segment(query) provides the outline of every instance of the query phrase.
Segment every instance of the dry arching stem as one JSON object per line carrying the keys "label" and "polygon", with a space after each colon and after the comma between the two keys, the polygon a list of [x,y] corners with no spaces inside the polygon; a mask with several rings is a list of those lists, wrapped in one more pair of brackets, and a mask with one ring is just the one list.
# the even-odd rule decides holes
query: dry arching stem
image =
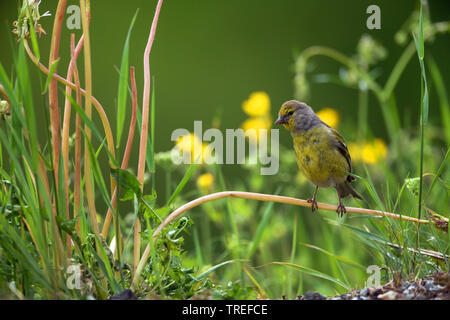
{"label": "dry arching stem", "polygon": [[[148,119],[149,113],[150,91],[150,84],[151,80],[150,69],[150,61],[149,61],[151,49],[154,41],[159,15],[163,0],[158,0],[146,48],[144,54],[144,83],[142,111],[142,120],[140,144],[138,171],[137,179],[141,184],[141,188],[143,191],[146,152],[148,133]],[[134,237],[134,245],[133,274],[137,274],[137,266],[140,260],[140,233],[141,227],[139,219],[137,219],[135,224]]]}
{"label": "dry arching stem", "polygon": [[[306,200],[283,196],[279,196],[275,195],[236,191],[225,191],[207,195],[196,199],[187,203],[174,211],[160,224],[153,234],[153,240],[156,241],[157,237],[163,228],[165,227],[176,218],[191,209],[206,202],[224,198],[232,197],[255,200],[283,203],[306,207],[311,207],[311,203]],[[350,207],[346,207],[346,213],[352,213],[378,216],[382,216],[411,222],[427,224],[431,222],[429,221],[392,213],[375,210]],[[151,245],[150,242],[146,247],[138,266],[137,270],[141,270],[149,257]],[[318,203],[318,208],[324,210],[333,211],[337,211],[337,206],[323,203]],[[132,287],[135,288],[137,284],[136,276],[134,277]]]}
{"label": "dry arching stem", "polygon": [[[236,191],[225,191],[207,195],[194,200],[182,206],[173,212],[158,226],[153,235],[154,238],[160,233],[161,229],[165,227],[178,216],[191,209],[203,203],[214,200],[223,198],[232,197],[264,201],[283,203],[306,207],[311,207],[311,203],[306,200],[283,196],[279,196],[275,195]],[[346,207],[346,213],[352,213],[379,216],[383,216],[396,219],[401,219],[405,221],[428,224],[431,221],[423,220],[407,216],[376,210],[350,207]],[[323,203],[318,203],[318,208],[329,211],[336,211],[338,206]]]}
{"label": "dry arching stem", "polygon": [[[114,141],[112,131],[109,122],[108,118],[102,106],[98,100],[93,96],[91,96],[93,104],[102,122],[106,137],[108,149],[111,155],[115,158],[115,152]],[[29,57],[36,66],[37,66],[47,75],[49,74],[49,70],[41,63],[37,59],[31,50],[28,43],[26,39],[23,40],[25,49]],[[77,86],[73,83],[67,80],[58,74],[54,73],[52,77],[64,85],[76,90]],[[86,97],[87,93],[84,89],[80,88],[81,94]]]}

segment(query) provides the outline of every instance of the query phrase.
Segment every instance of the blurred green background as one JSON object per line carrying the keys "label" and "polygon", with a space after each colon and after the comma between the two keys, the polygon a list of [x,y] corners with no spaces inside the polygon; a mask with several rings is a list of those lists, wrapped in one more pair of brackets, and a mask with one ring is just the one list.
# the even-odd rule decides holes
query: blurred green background
{"label": "blurred green background", "polygon": [[[294,58],[303,50],[314,45],[331,47],[349,56],[354,55],[362,34],[369,34],[387,49],[387,58],[376,65],[377,81],[383,85],[405,47],[395,43],[394,36],[414,10],[418,9],[418,2],[409,0],[395,1],[309,1],[287,0],[280,1],[258,0],[166,0],[163,5],[151,57],[151,73],[155,80],[156,90],[156,152],[170,150],[174,144],[170,139],[172,131],[178,128],[193,130],[193,120],[202,120],[204,130],[208,128],[215,117],[220,116],[220,129],[239,127],[248,116],[242,111],[242,104],[253,91],[263,91],[270,95],[273,119],[284,101],[294,98]],[[139,101],[142,102],[143,74],[143,54],[157,1],[128,1],[91,1],[92,15],[90,26],[93,74],[93,95],[103,104],[114,133],[116,124],[115,114],[119,76],[114,66],[119,67],[128,27],[137,8],[139,12],[131,37],[130,66],[135,66]],[[358,91],[331,84],[311,83],[310,97],[307,103],[317,110],[327,107],[335,109],[340,113],[342,132],[347,141],[355,141],[358,101]],[[299,241],[322,246],[337,254],[350,256],[363,265],[370,262],[369,254],[363,253],[348,243],[350,237],[337,235],[334,227],[324,226],[319,216],[305,215],[305,219],[298,227]],[[418,123],[420,95],[420,70],[416,55],[413,56],[395,89],[396,96],[402,127],[415,127]],[[278,220],[271,221],[276,234],[267,235],[261,242],[274,241],[265,247],[256,265],[282,258],[287,262],[291,253],[290,243],[280,239],[292,230],[295,215],[300,209],[280,205]],[[12,62],[9,46],[11,25],[17,14],[16,1],[2,1],[0,5],[0,19],[3,23],[0,32],[1,46],[0,59],[8,72]],[[437,34],[433,42],[426,42],[426,56],[432,56],[437,62],[448,89],[450,64],[448,35]],[[264,192],[274,192],[282,179],[267,177],[248,183],[239,180],[241,168],[223,167],[227,181],[234,181],[232,187],[253,192],[251,186],[265,184]],[[374,136],[389,142],[379,105],[369,93],[369,127]],[[252,224],[241,239],[251,238],[259,222],[251,219],[252,213],[266,208],[259,204],[245,205],[236,200],[235,207],[238,224],[251,220]],[[429,1],[432,22],[450,20],[450,1]],[[39,41],[43,64],[47,64],[53,18],[44,17],[40,21],[47,32]],[[69,36],[72,31],[64,27],[61,38],[60,54],[63,58],[58,65],[58,71],[62,76],[66,73],[69,54]],[[381,9],[381,30],[366,29],[367,7],[376,3]],[[323,56],[314,59],[314,73],[339,73],[340,65]],[[434,85],[430,80],[430,125],[441,126],[441,117]],[[156,178],[159,199],[165,199],[164,170],[158,170]],[[322,267],[329,263],[326,258],[320,264],[313,253],[300,259],[303,264]],[[303,286],[331,294],[335,292],[323,283],[313,282]],[[135,140],[129,166],[136,170],[138,157],[138,139]],[[54,15],[57,1],[42,1],[40,12],[50,11]],[[280,133],[281,144],[290,150],[292,144],[290,135],[282,129]],[[307,198],[314,189],[309,185],[305,194],[299,194],[291,188],[283,194]],[[33,73],[35,101],[41,101],[37,75]],[[211,264],[221,262],[228,255],[226,250],[223,255],[202,262]],[[364,270],[360,270],[357,279],[349,282],[363,284]],[[332,274],[342,274],[338,264],[330,266]],[[280,279],[258,277],[267,285]],[[334,191],[330,191],[330,197],[321,199],[335,201]],[[194,249],[193,239],[188,239],[187,248]],[[291,274],[284,272],[281,276],[284,282]],[[224,248],[214,242],[213,246],[217,251]],[[101,160],[106,164],[106,153],[101,153]],[[217,241],[222,239],[221,233],[215,234],[213,230]],[[78,40],[82,30],[74,30]],[[78,62],[81,70],[83,58],[81,54]],[[281,289],[275,292],[276,297],[285,292]],[[201,220],[199,215],[194,215],[196,224]],[[122,137],[122,153],[126,139]],[[440,141],[437,148],[445,149]],[[79,3],[69,0],[67,5]],[[60,107],[64,102],[60,94]],[[204,212],[198,208],[193,213]],[[409,172],[415,177],[418,172]],[[123,133],[128,132],[127,124]]]}
{"label": "blurred green background", "polygon": [[[221,109],[222,128],[236,128],[247,118],[240,108],[242,103],[252,91],[266,91],[271,99],[273,117],[277,113],[280,105],[293,97],[294,55],[313,45],[328,46],[349,55],[353,54],[360,38],[365,32],[378,40],[388,49],[388,56],[380,65],[380,82],[384,83],[388,75],[384,70],[391,70],[403,49],[394,43],[394,35],[417,6],[417,1],[309,1],[287,0],[280,1],[198,0],[189,1],[171,0],[164,2],[151,57],[151,74],[155,77],[157,109],[156,116],[156,152],[171,148],[170,133],[177,128],[192,130],[194,120],[210,121]],[[141,101],[143,82],[143,56],[156,2],[129,0],[125,2],[92,1],[91,37],[93,74],[93,95],[104,105],[114,131],[118,80],[118,73],[113,66],[120,67],[122,51],[129,25],[137,7],[139,12],[131,39],[130,64],[136,67],[138,95]],[[356,120],[357,92],[329,84],[313,84],[309,104],[316,110],[325,107],[333,107],[342,114],[344,123]],[[400,110],[416,119],[420,92],[419,65],[414,59],[403,75],[396,94]],[[11,65],[9,42],[11,24],[17,15],[17,1],[1,1],[0,12],[2,48],[0,58],[5,66]],[[442,70],[450,70],[448,55],[450,44],[444,35],[438,35],[434,42],[427,46],[427,54],[433,55]],[[375,3],[381,7],[381,30],[367,30],[366,25],[366,7]],[[450,16],[450,3],[444,0],[440,1],[432,0],[430,4],[432,21],[448,20]],[[47,32],[40,40],[42,62],[48,61],[53,18],[46,17],[40,21]],[[61,40],[60,55],[64,57],[57,68],[64,75],[68,65],[70,30],[64,27]],[[338,71],[337,63],[320,57],[316,59],[317,73]],[[48,10],[54,14],[57,1],[42,1],[40,8],[41,14]],[[374,102],[369,117],[374,124],[381,123],[381,114]],[[385,129],[382,125],[372,125],[375,135],[386,138]],[[439,114],[432,98],[430,112],[432,122]],[[289,135],[281,134],[282,144],[290,145]],[[449,72],[442,72],[447,84]],[[135,147],[132,162],[137,159],[137,151]],[[82,30],[74,30],[78,39]],[[79,2],[68,1],[68,5]]]}

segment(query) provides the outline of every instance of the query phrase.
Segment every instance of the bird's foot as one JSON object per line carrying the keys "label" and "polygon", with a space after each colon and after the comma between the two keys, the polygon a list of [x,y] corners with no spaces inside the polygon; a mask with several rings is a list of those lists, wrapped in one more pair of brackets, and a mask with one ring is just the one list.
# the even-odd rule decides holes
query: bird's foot
{"label": "bird's foot", "polygon": [[316,200],[314,199],[308,199],[307,202],[310,203],[311,203],[311,208],[313,213],[316,210],[318,210],[318,204]]}
{"label": "bird's foot", "polygon": [[346,209],[342,202],[341,201],[337,207],[337,210],[336,210],[338,214],[339,217],[343,217],[343,214],[346,213]]}

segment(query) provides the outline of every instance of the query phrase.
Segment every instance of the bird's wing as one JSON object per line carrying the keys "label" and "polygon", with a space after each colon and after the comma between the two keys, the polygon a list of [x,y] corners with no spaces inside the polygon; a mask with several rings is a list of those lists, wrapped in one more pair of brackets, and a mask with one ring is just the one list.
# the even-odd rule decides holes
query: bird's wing
{"label": "bird's wing", "polygon": [[[352,172],[352,168],[351,157],[347,147],[342,136],[337,131],[330,127],[329,128],[332,134],[331,136],[332,138],[332,145],[343,155],[346,160],[348,164],[350,174]],[[354,177],[349,175],[347,178],[348,181],[353,181]]]}

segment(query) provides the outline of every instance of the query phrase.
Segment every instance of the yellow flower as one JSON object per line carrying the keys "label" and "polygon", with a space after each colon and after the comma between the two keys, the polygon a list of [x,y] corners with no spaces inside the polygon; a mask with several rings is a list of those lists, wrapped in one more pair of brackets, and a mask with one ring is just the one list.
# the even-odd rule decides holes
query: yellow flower
{"label": "yellow flower", "polygon": [[267,93],[263,92],[253,92],[248,99],[243,102],[242,107],[245,113],[249,115],[250,116],[261,116],[269,114],[270,110],[270,99]]}
{"label": "yellow flower", "polygon": [[385,159],[388,151],[386,143],[381,139],[377,138],[372,142],[366,142],[362,144],[354,143],[349,143],[348,146],[349,152],[353,161],[355,162],[362,161],[368,164],[374,164],[378,163],[381,159]]}
{"label": "yellow flower", "polygon": [[259,134],[260,134],[259,130],[263,129],[270,130],[270,129],[272,125],[272,120],[268,117],[251,117],[246,120],[241,126],[244,131],[246,131],[250,129],[252,129],[256,130],[256,138],[259,139]]}
{"label": "yellow flower", "polygon": [[347,145],[352,161],[356,162],[361,161],[361,147],[358,143],[352,142]]}
{"label": "yellow flower", "polygon": [[335,109],[329,108],[324,108],[317,112],[317,116],[324,122],[331,127],[335,129],[337,128],[340,119],[340,115],[339,114]]}
{"label": "yellow flower", "polygon": [[204,148],[204,147],[200,140],[195,134],[191,133],[184,136],[180,137],[178,141],[176,142],[176,146],[182,154],[186,154],[190,155],[191,159],[192,163],[193,162],[198,159],[202,161],[202,156]]}
{"label": "yellow flower", "polygon": [[364,162],[369,164],[373,164],[377,163],[378,159],[378,157],[375,149],[372,143],[365,143],[362,148],[361,153],[361,157]]}
{"label": "yellow flower", "polygon": [[201,175],[197,178],[197,185],[199,189],[203,191],[207,191],[210,190],[214,182],[214,176],[210,173],[206,173]]}
{"label": "yellow flower", "polygon": [[378,139],[375,139],[373,144],[377,154],[378,154],[379,158],[386,158],[387,154],[387,147],[385,142],[381,139],[377,138]]}

